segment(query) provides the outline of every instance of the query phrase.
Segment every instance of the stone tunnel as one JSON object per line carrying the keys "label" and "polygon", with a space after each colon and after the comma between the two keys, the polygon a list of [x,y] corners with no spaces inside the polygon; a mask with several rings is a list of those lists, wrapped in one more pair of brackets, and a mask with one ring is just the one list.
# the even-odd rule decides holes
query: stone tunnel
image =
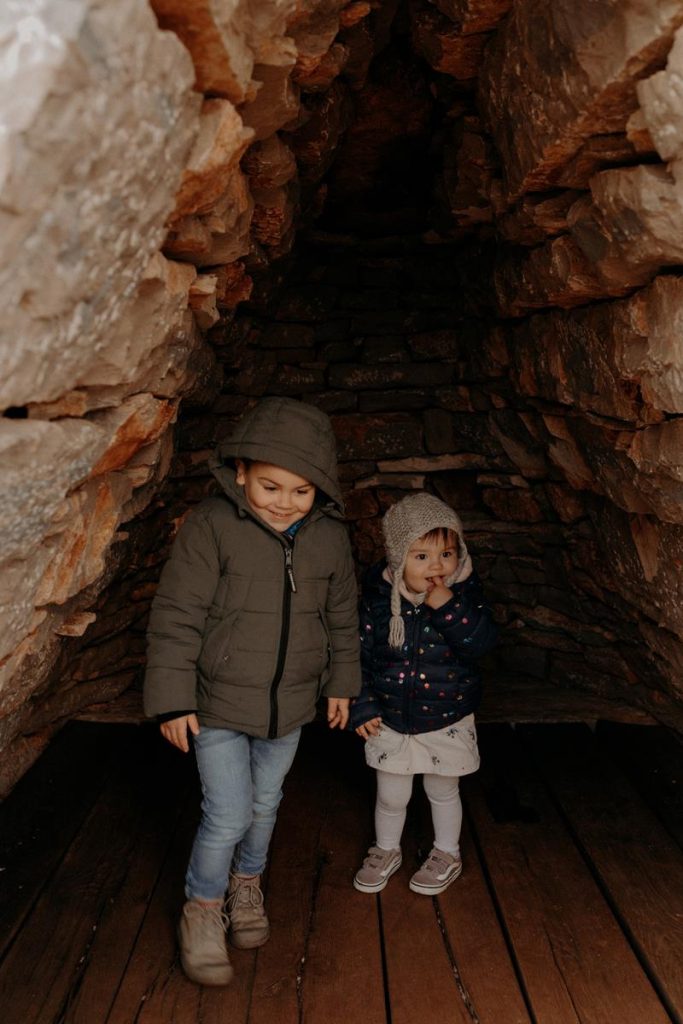
{"label": "stone tunnel", "polygon": [[683,0],[118,0],[8,3],[0,16],[0,72],[4,81],[0,143],[1,446],[3,503],[0,584],[0,789],[7,792],[66,720],[89,712],[138,718],[146,613],[172,539],[187,510],[211,490],[206,458],[243,412],[263,395],[288,395],[321,406],[333,419],[355,553],[361,570],[380,555],[380,516],[395,499],[418,487],[436,492],[460,512],[503,637],[485,669],[488,687],[542,703],[552,719],[553,702],[569,691],[681,731],[683,647]]}

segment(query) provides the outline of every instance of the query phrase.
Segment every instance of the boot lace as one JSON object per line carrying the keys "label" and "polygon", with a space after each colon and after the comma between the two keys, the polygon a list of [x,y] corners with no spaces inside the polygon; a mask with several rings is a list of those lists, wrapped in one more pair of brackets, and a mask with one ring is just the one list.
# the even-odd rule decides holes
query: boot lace
{"label": "boot lace", "polygon": [[232,913],[239,908],[251,908],[256,909],[262,906],[264,901],[263,894],[256,880],[251,880],[236,878],[237,884],[236,888],[230,893],[228,900],[228,911]]}

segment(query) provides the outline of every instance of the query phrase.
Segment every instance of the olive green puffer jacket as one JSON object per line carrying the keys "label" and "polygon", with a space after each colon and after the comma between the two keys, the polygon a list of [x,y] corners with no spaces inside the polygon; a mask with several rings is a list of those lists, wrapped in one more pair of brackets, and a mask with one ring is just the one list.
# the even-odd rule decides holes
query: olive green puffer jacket
{"label": "olive green puffer jacket", "polygon": [[[360,689],[356,583],[336,474],[335,443],[328,417],[314,407],[288,399],[265,399],[242,419],[231,439],[222,445],[210,465],[223,493],[199,503],[181,527],[154,598],[148,633],[148,664],[145,682],[145,711],[152,716],[196,709],[201,725],[236,729],[258,737],[279,737],[313,718],[318,696],[353,697]],[[317,486],[317,502],[291,542],[252,513],[228,460],[239,457],[276,464],[306,478]]]}

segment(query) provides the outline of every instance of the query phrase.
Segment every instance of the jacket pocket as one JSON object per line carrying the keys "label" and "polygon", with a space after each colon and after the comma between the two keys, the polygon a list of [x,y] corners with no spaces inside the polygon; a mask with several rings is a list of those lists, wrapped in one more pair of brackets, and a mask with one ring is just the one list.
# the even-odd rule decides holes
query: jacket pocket
{"label": "jacket pocket", "polygon": [[237,617],[237,612],[224,619],[215,620],[208,628],[197,663],[197,669],[205,679],[212,681],[222,661],[227,661],[229,657],[229,647],[234,624]]}

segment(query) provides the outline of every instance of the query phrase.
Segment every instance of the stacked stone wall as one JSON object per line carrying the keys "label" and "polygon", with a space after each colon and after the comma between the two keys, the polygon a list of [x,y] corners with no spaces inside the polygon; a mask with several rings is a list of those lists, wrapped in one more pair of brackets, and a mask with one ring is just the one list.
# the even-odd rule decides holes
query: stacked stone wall
{"label": "stacked stone wall", "polygon": [[[0,345],[0,445],[5,497],[0,560],[0,740],[6,785],[36,756],[57,724],[89,703],[116,698],[140,672],[142,627],[168,534],[207,486],[201,460],[247,405],[264,393],[286,393],[320,402],[336,419],[361,563],[377,553],[379,513],[393,497],[416,486],[429,485],[463,509],[507,634],[494,667],[611,693],[624,692],[673,724],[679,723],[683,625],[682,276],[681,95],[683,0],[413,0],[408,4],[331,0],[73,1],[35,0],[3,10],[2,65],[9,70],[0,141],[0,298],[5,312]],[[442,156],[422,239],[359,244],[320,239],[292,263],[287,260],[297,229],[321,215],[329,192],[339,223],[380,224],[345,199],[357,179],[374,175],[404,127],[418,149],[430,130]],[[392,22],[424,69],[378,88],[369,69],[390,38]],[[390,103],[413,89],[408,121]],[[427,202],[417,218],[404,208],[394,222],[413,232]],[[234,309],[252,296],[252,307],[235,317]]]}

